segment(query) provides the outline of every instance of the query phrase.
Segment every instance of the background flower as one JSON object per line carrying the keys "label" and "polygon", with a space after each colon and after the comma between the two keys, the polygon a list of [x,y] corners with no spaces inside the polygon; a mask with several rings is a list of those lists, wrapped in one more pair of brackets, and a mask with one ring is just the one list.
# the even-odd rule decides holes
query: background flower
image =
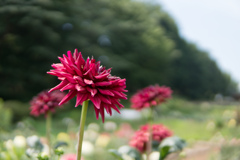
{"label": "background flower", "polygon": [[[142,153],[146,151],[146,147],[148,140],[149,142],[150,136],[149,129],[149,125],[147,124],[148,125],[141,126],[140,130],[136,131],[133,137],[132,138],[129,143],[130,145],[131,146],[137,149]],[[160,124],[156,124],[152,125],[152,140],[160,143],[160,142],[164,139],[171,136],[172,134],[172,133],[169,129],[164,126]]]}
{"label": "background flower", "polygon": [[119,108],[115,105],[118,105],[120,109],[124,106],[119,103],[119,99],[127,99],[125,94],[122,92],[127,92],[125,83],[126,79],[121,79],[118,77],[110,75],[111,68],[106,70],[105,67],[101,66],[99,61],[97,62],[93,59],[87,58],[86,62],[82,57],[81,53],[76,50],[72,56],[71,50],[66,53],[69,56],[63,55],[63,58],[59,56],[61,63],[53,64],[52,66],[54,69],[46,73],[59,77],[57,78],[62,81],[60,84],[50,90],[50,92],[56,90],[64,91],[65,90],[69,90],[69,92],[62,100],[59,104],[63,104],[65,103],[77,95],[76,103],[75,107],[82,104],[86,100],[90,99],[94,105],[94,107],[97,119],[98,119],[100,113],[104,123],[104,108],[108,114],[112,115],[112,109],[113,109],[120,113]]}
{"label": "background flower", "polygon": [[131,103],[131,107],[138,110],[152,106],[155,106],[160,104],[166,101],[166,99],[171,98],[172,91],[169,87],[156,85],[154,86],[151,85],[151,86],[146,87],[139,91],[135,94],[134,94],[130,100],[132,104]]}
{"label": "background flower", "polygon": [[[76,154],[65,154],[59,159],[62,160],[76,160],[77,157]],[[84,160],[84,158],[81,158],[81,160]]]}
{"label": "background flower", "polygon": [[65,93],[58,91],[56,91],[49,93],[46,91],[42,91],[42,92],[37,95],[37,96],[32,99],[30,103],[31,107],[30,106],[31,111],[30,114],[35,116],[39,116],[41,114],[45,114],[45,115],[49,112],[47,111],[54,112],[55,110],[55,108],[59,107],[59,103],[65,95]]}

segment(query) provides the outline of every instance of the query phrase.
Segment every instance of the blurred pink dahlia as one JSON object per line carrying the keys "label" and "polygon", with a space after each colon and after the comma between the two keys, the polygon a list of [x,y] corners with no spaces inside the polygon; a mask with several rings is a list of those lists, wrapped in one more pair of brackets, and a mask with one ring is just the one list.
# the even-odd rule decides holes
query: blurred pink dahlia
{"label": "blurred pink dahlia", "polygon": [[152,86],[152,85],[142,89],[132,96],[130,100],[132,104],[131,103],[131,107],[135,109],[140,110],[144,108],[148,108],[149,107],[158,105],[166,101],[166,99],[171,98],[172,90],[168,87],[156,85],[154,86]]}
{"label": "blurred pink dahlia", "polygon": [[49,92],[56,90],[64,91],[65,90],[69,90],[68,94],[63,98],[59,105],[61,105],[68,101],[77,95],[76,103],[75,107],[82,104],[85,101],[90,99],[94,105],[96,116],[97,120],[100,112],[103,123],[104,121],[104,108],[108,114],[112,115],[112,109],[113,109],[120,113],[119,109],[116,105],[120,108],[125,107],[119,103],[120,99],[127,99],[125,94],[122,92],[127,92],[126,87],[126,79],[122,79],[118,77],[110,75],[111,68],[106,70],[105,67],[101,66],[99,61],[97,62],[93,59],[88,58],[85,62],[80,51],[79,53],[76,49],[72,56],[71,50],[67,52],[67,56],[63,54],[63,59],[62,57],[58,57],[61,63],[57,63],[52,65],[53,69],[46,73],[59,77],[57,78],[62,81],[60,84],[50,90]]}
{"label": "blurred pink dahlia", "polygon": [[[146,151],[147,145],[148,140],[149,142],[150,137],[149,128],[149,124],[142,126],[141,127],[138,131],[136,131],[134,135],[131,139],[129,143],[130,145],[131,146],[137,149],[142,153],[144,153]],[[167,128],[164,126],[160,124],[156,124],[152,125],[152,140],[153,140],[160,143],[162,140],[168,137],[172,136],[172,132]]]}
{"label": "blurred pink dahlia", "polygon": [[[76,160],[77,159],[77,155],[75,154],[66,154],[62,156],[60,160]],[[81,160],[84,160],[82,157]]]}
{"label": "blurred pink dahlia", "polygon": [[30,114],[35,116],[39,116],[40,114],[44,114],[46,115],[50,110],[50,112],[54,112],[55,110],[55,108],[60,107],[58,104],[66,94],[62,92],[58,91],[53,91],[55,92],[48,93],[48,91],[41,91],[35,98],[34,96],[30,103],[31,107],[30,108],[31,111]]}

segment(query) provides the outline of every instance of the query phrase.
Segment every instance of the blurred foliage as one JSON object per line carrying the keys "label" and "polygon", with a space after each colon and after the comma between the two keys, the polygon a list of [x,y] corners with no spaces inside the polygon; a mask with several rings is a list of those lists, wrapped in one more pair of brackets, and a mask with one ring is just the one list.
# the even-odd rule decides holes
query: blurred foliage
{"label": "blurred foliage", "polygon": [[0,97],[0,123],[1,121],[0,126],[0,133],[9,129],[10,129],[11,125],[12,117],[12,113],[10,109],[6,108],[4,108],[3,104],[4,104],[2,99]]}
{"label": "blurred foliage", "polygon": [[79,49],[85,58],[92,55],[97,59],[101,61],[104,66],[113,68],[112,74],[127,79],[127,88],[131,94],[138,89],[156,83],[168,85],[174,89],[175,93],[193,99],[212,98],[216,93],[229,94],[236,91],[236,84],[232,81],[230,76],[222,72],[213,60],[209,58],[208,54],[182,38],[179,34],[178,29],[173,19],[158,6],[141,2],[128,0],[121,0],[117,1],[103,0],[88,1],[80,0],[70,0],[66,1],[62,0],[1,0],[0,5],[0,75],[1,79],[0,96],[6,99],[18,99],[24,101],[28,100],[34,95],[44,89],[49,88],[57,84],[57,78],[46,74],[50,67],[51,63],[59,62],[57,57],[69,50]]}
{"label": "blurred foliage", "polygon": [[10,112],[14,113],[14,116],[12,117],[12,121],[15,122],[19,121],[24,118],[28,116],[29,116],[30,112],[30,108],[29,110],[30,105],[28,103],[24,103],[19,101],[13,100],[8,100],[10,101],[6,101],[4,104],[4,108],[8,108],[8,109],[12,111]]}

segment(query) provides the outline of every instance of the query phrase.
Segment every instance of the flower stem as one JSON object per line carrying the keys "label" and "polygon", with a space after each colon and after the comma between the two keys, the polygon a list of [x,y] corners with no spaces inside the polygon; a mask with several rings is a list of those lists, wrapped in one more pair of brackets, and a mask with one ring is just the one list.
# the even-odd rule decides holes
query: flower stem
{"label": "flower stem", "polygon": [[80,126],[79,130],[78,143],[77,156],[77,160],[80,160],[81,159],[82,145],[84,131],[84,127],[87,114],[88,104],[89,100],[85,100],[87,101],[84,101],[82,107],[82,111],[80,121]]}
{"label": "flower stem", "polygon": [[147,151],[146,149],[147,160],[148,160],[151,158],[149,157],[152,150],[152,132],[153,118],[154,120],[153,114],[154,108],[152,107],[150,107],[150,111],[148,123],[149,123],[149,130],[148,128],[149,136],[149,141],[147,143]]}
{"label": "flower stem", "polygon": [[49,159],[51,156],[51,112],[49,112],[47,113],[46,122],[46,134],[49,150],[48,149],[49,152]]}

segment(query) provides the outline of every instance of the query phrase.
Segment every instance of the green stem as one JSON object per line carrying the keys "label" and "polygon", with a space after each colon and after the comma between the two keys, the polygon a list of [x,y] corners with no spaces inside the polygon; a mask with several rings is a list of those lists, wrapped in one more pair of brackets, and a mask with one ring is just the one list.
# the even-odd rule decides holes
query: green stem
{"label": "green stem", "polygon": [[49,112],[47,113],[46,122],[46,134],[49,150],[49,159],[51,156],[51,112]]}
{"label": "green stem", "polygon": [[78,139],[78,143],[77,156],[77,160],[80,160],[81,158],[82,144],[84,131],[84,127],[86,119],[87,114],[88,104],[89,100],[87,100],[83,102],[82,109],[81,117],[80,122],[79,134]]}
{"label": "green stem", "polygon": [[152,107],[150,107],[150,111],[148,123],[149,123],[149,141],[147,143],[147,149],[146,153],[147,159],[148,160],[151,158],[149,157],[152,150],[152,132],[153,118],[154,120],[153,114],[154,108]]}

